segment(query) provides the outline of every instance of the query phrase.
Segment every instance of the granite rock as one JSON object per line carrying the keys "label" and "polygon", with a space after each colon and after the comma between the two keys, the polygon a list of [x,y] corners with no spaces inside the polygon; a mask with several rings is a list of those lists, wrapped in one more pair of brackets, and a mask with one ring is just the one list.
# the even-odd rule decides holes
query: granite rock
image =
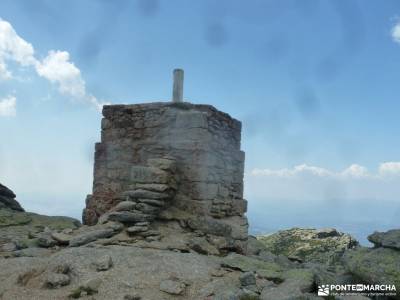
{"label": "granite rock", "polygon": [[185,290],[186,286],[185,284],[177,280],[163,280],[160,284],[160,291],[164,292],[168,294],[175,295],[182,295]]}
{"label": "granite rock", "polygon": [[359,244],[354,238],[347,234],[341,233],[333,229],[318,229],[292,228],[293,229],[283,230],[273,234],[258,237],[258,240],[263,243],[267,250],[275,254],[282,254],[286,256],[290,259],[302,262],[310,262],[310,261],[322,263],[333,264],[337,263],[345,250],[354,248]]}
{"label": "granite rock", "polygon": [[386,232],[375,232],[372,234],[368,236],[368,240],[376,246],[374,247],[380,247],[389,248],[393,249],[400,250],[400,229],[393,229]]}
{"label": "granite rock", "polygon": [[24,211],[24,210],[15,198],[16,197],[15,193],[5,186],[1,184],[0,185],[0,209],[3,208],[7,208],[18,211]]}

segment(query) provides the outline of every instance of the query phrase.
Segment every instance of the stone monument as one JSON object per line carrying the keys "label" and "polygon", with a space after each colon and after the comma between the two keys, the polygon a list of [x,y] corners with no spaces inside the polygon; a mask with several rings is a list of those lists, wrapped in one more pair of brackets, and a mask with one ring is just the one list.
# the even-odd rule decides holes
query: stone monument
{"label": "stone monument", "polygon": [[[84,224],[91,225],[108,220],[117,221],[131,225],[145,222],[150,223],[172,212],[189,230],[215,234],[230,238],[234,248],[244,248],[247,238],[247,219],[245,215],[247,208],[247,203],[243,196],[244,152],[240,150],[241,136],[241,122],[209,105],[195,104],[183,102],[183,70],[178,69],[174,71],[173,97],[172,102],[164,102],[124,105],[107,105],[103,107],[103,118],[101,124],[101,142],[95,145],[95,153],[93,193],[88,195],[83,215]],[[237,247],[237,240],[241,246]]]}

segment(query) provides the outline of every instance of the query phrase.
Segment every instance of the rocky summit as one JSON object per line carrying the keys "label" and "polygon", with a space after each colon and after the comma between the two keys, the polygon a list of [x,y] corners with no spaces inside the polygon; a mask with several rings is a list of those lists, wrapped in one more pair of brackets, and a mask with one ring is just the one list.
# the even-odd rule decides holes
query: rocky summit
{"label": "rocky summit", "polygon": [[[134,299],[138,300],[179,299],[236,300],[243,299],[317,299],[317,286],[324,284],[340,284],[359,283],[400,285],[400,250],[396,247],[400,241],[397,230],[372,234],[369,238],[376,246],[369,248],[360,246],[351,236],[331,228],[323,229],[309,229],[293,228],[265,236],[254,237],[248,236],[246,252],[236,253],[224,236],[230,229],[208,219],[192,219],[181,211],[170,211],[145,220],[135,218],[134,225],[126,225],[132,216],[112,219],[116,212],[129,212],[133,214],[146,214],[139,209],[137,213],[133,207],[144,202],[136,201],[121,202],[95,226],[82,225],[76,220],[65,217],[49,217],[3,207],[0,211],[0,299]],[[363,296],[349,297],[340,296],[335,299],[370,299]],[[125,197],[136,197],[137,193],[129,192]],[[160,202],[168,201],[169,197],[158,197]],[[152,188],[162,194],[164,188]],[[392,298],[400,299],[399,295]]]}
{"label": "rocky summit", "polygon": [[[209,105],[198,105],[181,102],[127,105],[111,105],[103,107],[101,142],[96,144],[93,189],[87,197],[83,215],[83,226],[79,221],[66,217],[51,217],[25,212],[10,189],[0,184],[0,299],[85,299],[166,300],[170,299],[241,300],[317,299],[318,286],[337,284],[395,284],[400,291],[400,236],[398,230],[374,233],[368,238],[375,246],[371,248],[361,247],[354,238],[333,228],[321,229],[293,228],[265,236],[253,237],[248,235],[247,202],[243,197],[244,153],[240,150],[241,123]],[[393,293],[392,297],[400,299],[399,294]],[[335,299],[348,299],[342,295]],[[357,299],[369,299],[359,295]]]}
{"label": "rocky summit", "polygon": [[357,241],[349,235],[339,232],[333,228],[320,229],[292,228],[293,229],[280,231],[274,234],[257,237],[263,243],[269,251],[277,255],[281,254],[286,256],[293,261],[306,262],[314,262],[318,263],[331,264],[338,260],[346,249],[351,249],[358,245]]}

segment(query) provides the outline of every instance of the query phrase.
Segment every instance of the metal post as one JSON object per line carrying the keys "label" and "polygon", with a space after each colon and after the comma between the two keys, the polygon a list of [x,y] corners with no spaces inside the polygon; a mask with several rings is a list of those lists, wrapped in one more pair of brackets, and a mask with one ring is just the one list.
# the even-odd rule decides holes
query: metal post
{"label": "metal post", "polygon": [[173,74],[173,90],[172,101],[175,102],[183,102],[183,87],[184,75],[184,71],[181,69],[174,69]]}

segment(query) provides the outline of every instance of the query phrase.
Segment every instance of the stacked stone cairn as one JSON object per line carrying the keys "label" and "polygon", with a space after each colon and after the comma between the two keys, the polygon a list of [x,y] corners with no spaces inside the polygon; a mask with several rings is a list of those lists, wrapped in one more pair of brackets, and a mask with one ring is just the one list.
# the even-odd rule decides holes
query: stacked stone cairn
{"label": "stacked stone cairn", "polygon": [[111,221],[123,223],[127,228],[126,230],[129,235],[136,235],[144,237],[148,239],[153,236],[157,236],[157,232],[150,230],[149,224],[156,219],[160,212],[171,204],[177,189],[176,168],[176,163],[174,159],[169,157],[148,159],[147,166],[133,166],[131,170],[131,182],[129,189],[119,194],[115,200],[116,205],[99,218],[99,223],[104,223]]}

